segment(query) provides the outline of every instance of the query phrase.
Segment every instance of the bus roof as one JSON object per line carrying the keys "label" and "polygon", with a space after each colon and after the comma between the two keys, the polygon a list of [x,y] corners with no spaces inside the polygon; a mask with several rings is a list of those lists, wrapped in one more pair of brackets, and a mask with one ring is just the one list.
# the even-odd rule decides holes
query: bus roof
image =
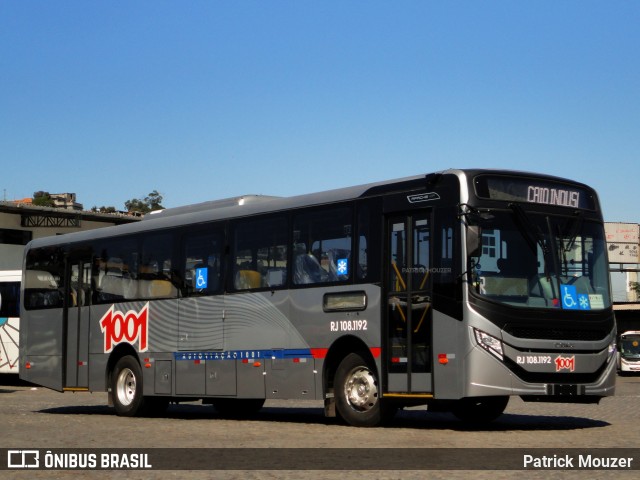
{"label": "bus roof", "polygon": [[233,206],[241,206],[253,203],[265,203],[282,197],[251,194],[204,202],[196,204],[182,206],[160,210],[156,210],[149,213],[144,216],[143,220],[155,219],[162,217],[177,215],[188,213],[193,213],[201,211],[208,211],[221,208]]}
{"label": "bus roof", "polygon": [[481,169],[449,169],[443,171],[318,192],[289,197],[279,197],[260,195],[246,195],[168,209],[166,213],[162,211],[156,214],[148,215],[143,221],[62,235],[45,237],[33,240],[29,244],[29,248],[63,244],[130,234],[150,230],[157,230],[184,225],[203,223],[211,221],[251,216],[257,214],[282,211],[295,208],[325,205],[342,201],[398,192],[422,189],[432,181],[446,174],[462,177],[466,175],[470,177],[484,173],[520,176],[532,176],[563,181],[580,185],[578,182],[542,174],[512,171]]}
{"label": "bus roof", "polygon": [[[366,192],[377,187],[394,186],[398,189],[405,189],[407,184],[411,185],[415,184],[415,188],[419,188],[420,183],[425,184],[426,174],[389,181],[385,181],[290,197],[276,197],[257,195],[242,196],[209,202],[170,209],[169,212],[150,215],[140,222],[66,234],[59,236],[45,237],[33,240],[29,244],[29,248],[107,238],[116,235],[126,235],[148,230],[162,229],[176,226],[201,223],[232,218],[249,216],[261,213],[275,212],[294,208],[317,205],[324,205],[365,196]],[[240,203],[239,199],[250,197],[251,201]],[[212,208],[206,208],[208,204]]]}

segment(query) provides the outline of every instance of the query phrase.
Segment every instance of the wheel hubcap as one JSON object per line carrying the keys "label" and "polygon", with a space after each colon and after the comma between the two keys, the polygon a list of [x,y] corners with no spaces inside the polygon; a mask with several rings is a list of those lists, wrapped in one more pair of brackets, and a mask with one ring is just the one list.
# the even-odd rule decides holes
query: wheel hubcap
{"label": "wheel hubcap", "polygon": [[121,404],[127,406],[133,402],[136,391],[136,378],[130,369],[125,369],[120,372],[118,377],[116,386],[117,388],[116,394]]}
{"label": "wheel hubcap", "polygon": [[360,411],[366,411],[374,407],[378,400],[378,390],[375,378],[371,371],[364,367],[360,367],[355,369],[349,374],[348,379],[345,385],[345,396],[353,409]]}

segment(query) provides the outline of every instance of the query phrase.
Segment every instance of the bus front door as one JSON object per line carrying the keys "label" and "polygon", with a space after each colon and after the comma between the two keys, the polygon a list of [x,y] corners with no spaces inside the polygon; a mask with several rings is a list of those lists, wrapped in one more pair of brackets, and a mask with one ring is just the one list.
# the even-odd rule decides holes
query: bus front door
{"label": "bus front door", "polygon": [[422,212],[400,216],[394,216],[387,219],[386,280],[386,309],[385,334],[386,391],[392,393],[432,393],[431,334],[431,280],[430,275],[431,251],[430,214]]}
{"label": "bus front door", "polygon": [[67,287],[65,302],[65,360],[64,389],[69,390],[77,389],[82,390],[88,388],[89,380],[88,362],[89,358],[89,336],[91,292],[91,261],[87,259],[76,259],[68,261],[66,274],[68,279],[65,283]]}

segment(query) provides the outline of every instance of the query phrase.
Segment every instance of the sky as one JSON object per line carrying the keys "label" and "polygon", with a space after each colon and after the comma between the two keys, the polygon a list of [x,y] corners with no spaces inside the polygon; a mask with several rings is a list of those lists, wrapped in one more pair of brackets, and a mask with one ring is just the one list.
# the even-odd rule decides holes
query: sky
{"label": "sky", "polygon": [[136,1],[8,1],[0,1],[0,194],[8,200],[32,196],[35,191],[73,192],[86,208],[108,206],[124,209],[124,201],[158,191],[166,208],[246,194],[289,196],[455,168],[494,168],[533,171],[570,178],[592,185],[599,193],[606,221],[640,223],[638,185],[640,178],[640,2],[575,0],[507,1],[244,0]]}

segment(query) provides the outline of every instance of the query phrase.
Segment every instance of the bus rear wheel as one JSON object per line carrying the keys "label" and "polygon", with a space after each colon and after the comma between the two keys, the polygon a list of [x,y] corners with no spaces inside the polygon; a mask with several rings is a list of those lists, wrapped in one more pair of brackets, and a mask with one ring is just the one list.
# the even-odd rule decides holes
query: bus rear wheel
{"label": "bus rear wheel", "polygon": [[115,410],[118,415],[123,416],[135,416],[139,414],[144,400],[142,393],[142,371],[140,365],[136,359],[129,355],[121,358],[117,361],[111,376],[111,391]]}
{"label": "bus rear wheel", "polygon": [[169,397],[159,397],[143,396],[143,379],[141,367],[137,359],[130,355],[119,358],[114,368],[111,377],[110,385],[113,402],[117,415],[130,417],[135,416],[160,416],[165,412],[169,404]]}
{"label": "bus rear wheel", "polygon": [[469,397],[458,400],[452,409],[452,413],[459,419],[465,422],[472,423],[487,423],[492,421],[499,417],[505,410],[509,400],[509,396],[491,396],[487,397]]}
{"label": "bus rear wheel", "polygon": [[378,379],[374,370],[359,354],[351,353],[342,360],[336,371],[334,386],[336,407],[337,412],[342,419],[349,424],[355,426],[371,427],[379,425],[383,419],[383,412]]}

